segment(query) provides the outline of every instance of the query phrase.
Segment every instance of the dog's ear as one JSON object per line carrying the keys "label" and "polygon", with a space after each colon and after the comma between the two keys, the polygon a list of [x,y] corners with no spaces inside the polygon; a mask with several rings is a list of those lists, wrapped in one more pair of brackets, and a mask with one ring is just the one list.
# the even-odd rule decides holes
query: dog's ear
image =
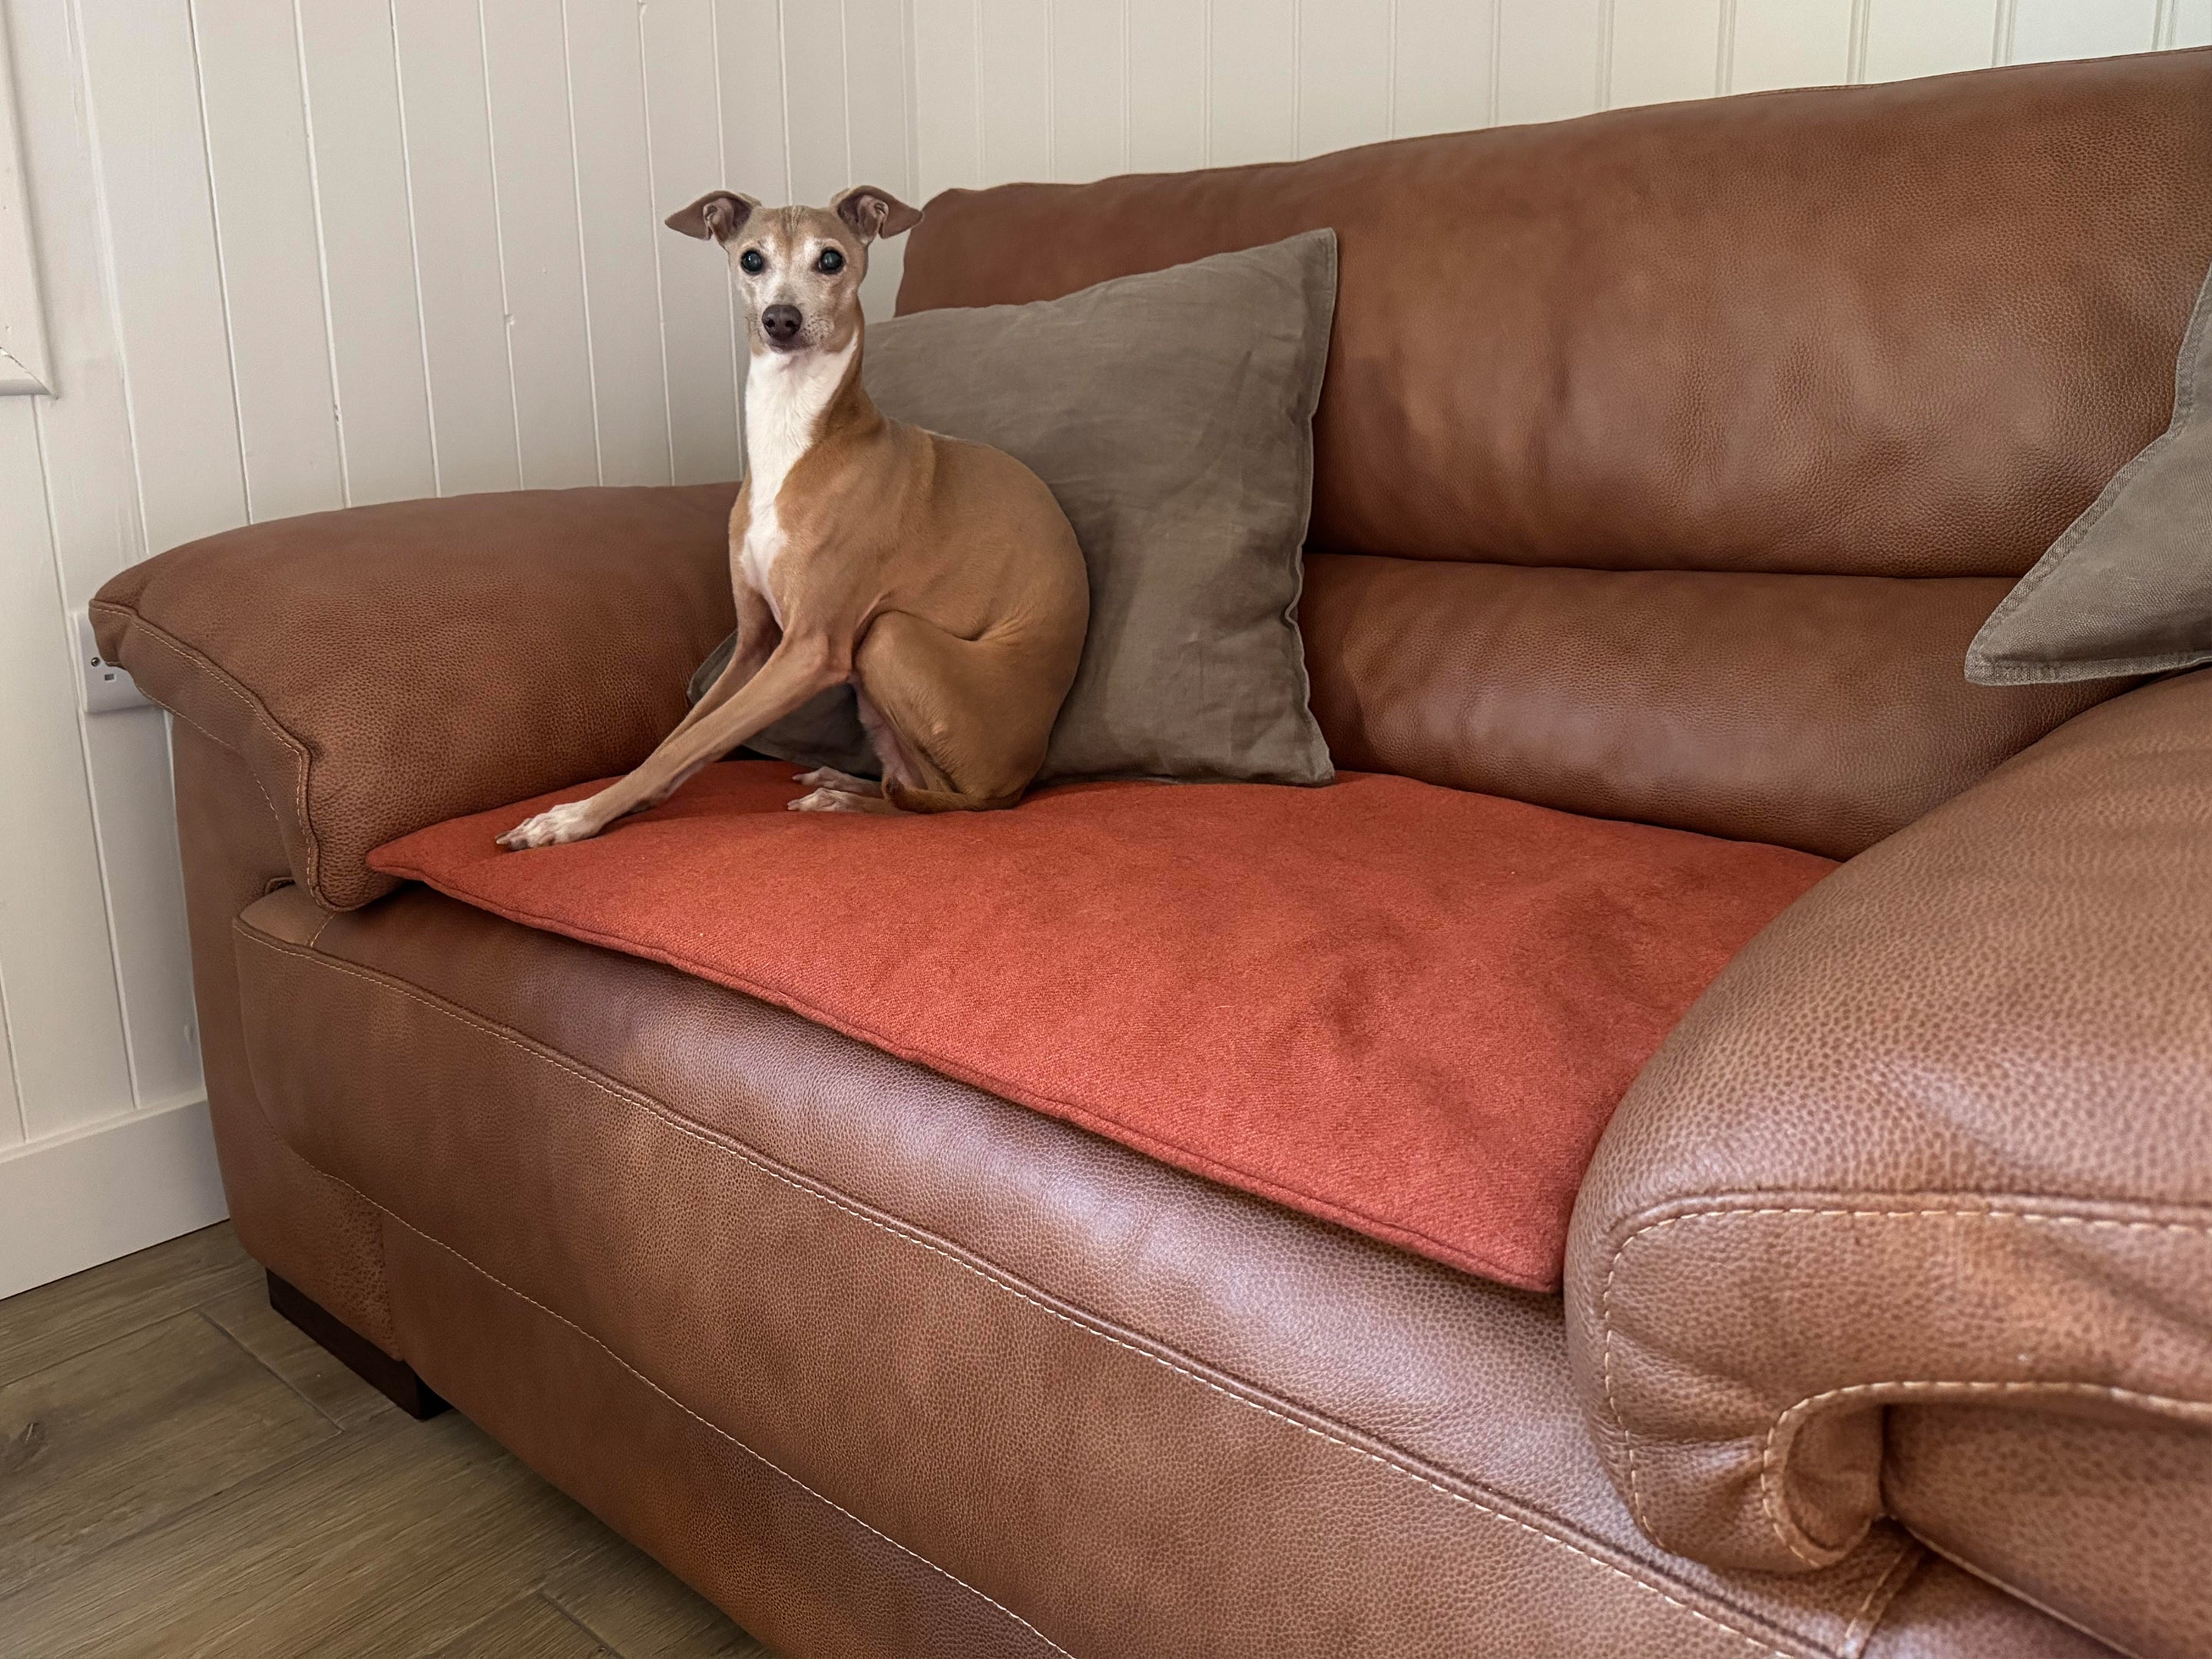
{"label": "dog's ear", "polygon": [[921,214],[878,187],[856,185],[835,197],[830,206],[866,243],[880,237],[900,234],[919,222]]}
{"label": "dog's ear", "polygon": [[665,226],[691,237],[723,241],[737,232],[760,204],[751,198],[725,191],[712,191],[667,217]]}

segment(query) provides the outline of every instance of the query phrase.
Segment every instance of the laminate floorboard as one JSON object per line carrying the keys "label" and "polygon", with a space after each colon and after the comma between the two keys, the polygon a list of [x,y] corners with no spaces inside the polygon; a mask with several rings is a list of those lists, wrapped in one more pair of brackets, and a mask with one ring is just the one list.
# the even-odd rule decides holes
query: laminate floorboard
{"label": "laminate floorboard", "polygon": [[453,1413],[415,1423],[268,1307],[261,1274],[226,1224],[0,1303],[0,1654],[6,1659],[775,1659],[725,1616]]}

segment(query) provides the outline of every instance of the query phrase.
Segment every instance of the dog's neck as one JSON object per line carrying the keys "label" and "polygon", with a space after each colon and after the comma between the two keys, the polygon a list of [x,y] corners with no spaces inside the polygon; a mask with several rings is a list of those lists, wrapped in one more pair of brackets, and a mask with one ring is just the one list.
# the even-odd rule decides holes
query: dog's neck
{"label": "dog's neck", "polygon": [[744,398],[745,457],[748,483],[755,511],[765,511],[774,505],[793,466],[831,428],[833,414],[843,414],[847,404],[866,400],[858,386],[861,334],[858,329],[842,349],[787,354],[764,349],[751,352]]}

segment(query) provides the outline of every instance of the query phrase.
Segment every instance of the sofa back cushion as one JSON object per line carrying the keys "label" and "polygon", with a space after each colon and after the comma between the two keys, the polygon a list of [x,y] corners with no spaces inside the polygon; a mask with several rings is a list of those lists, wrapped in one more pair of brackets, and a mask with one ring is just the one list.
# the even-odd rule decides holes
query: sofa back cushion
{"label": "sofa back cushion", "polygon": [[[1023,301],[1326,225],[1340,239],[1339,318],[1318,416],[1311,550],[1391,562],[1316,589],[1307,605],[1316,707],[1341,763],[1494,786],[1499,745],[1529,754],[1510,787],[1525,799],[1677,823],[1848,853],[1901,825],[2120,683],[2060,690],[1965,685],[1964,647],[2007,587],[2170,417],[2174,356],[2212,246],[2212,52],[2184,52],[1886,85],[1752,96],[1371,146],[1296,163],[940,194],[911,236],[899,310]],[[1397,618],[1442,598],[1414,560],[1499,567],[1443,601],[1485,650],[1431,653],[1431,671],[1376,678]],[[1747,572],[1887,580],[1838,611],[1832,585],[1808,586],[1799,649],[1772,649],[1772,605],[1735,580]],[[1621,626],[1650,597],[1635,583],[1521,584],[1517,571],[1699,573],[1639,627]],[[1616,744],[1642,756],[1643,777],[1619,790],[1606,781]],[[1807,793],[1811,756],[1842,771],[1833,787]],[[1899,722],[1924,734],[1901,755],[1882,733]],[[1748,723],[1766,754],[1746,758],[1729,738]]]}

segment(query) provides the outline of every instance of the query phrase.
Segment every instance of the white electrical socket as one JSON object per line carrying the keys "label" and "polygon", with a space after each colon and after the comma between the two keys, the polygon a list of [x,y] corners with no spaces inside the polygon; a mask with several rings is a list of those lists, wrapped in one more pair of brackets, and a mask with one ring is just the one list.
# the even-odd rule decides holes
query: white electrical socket
{"label": "white electrical socket", "polygon": [[74,613],[82,705],[86,714],[96,714],[153,707],[126,672],[105,659],[101,653],[87,611]]}

